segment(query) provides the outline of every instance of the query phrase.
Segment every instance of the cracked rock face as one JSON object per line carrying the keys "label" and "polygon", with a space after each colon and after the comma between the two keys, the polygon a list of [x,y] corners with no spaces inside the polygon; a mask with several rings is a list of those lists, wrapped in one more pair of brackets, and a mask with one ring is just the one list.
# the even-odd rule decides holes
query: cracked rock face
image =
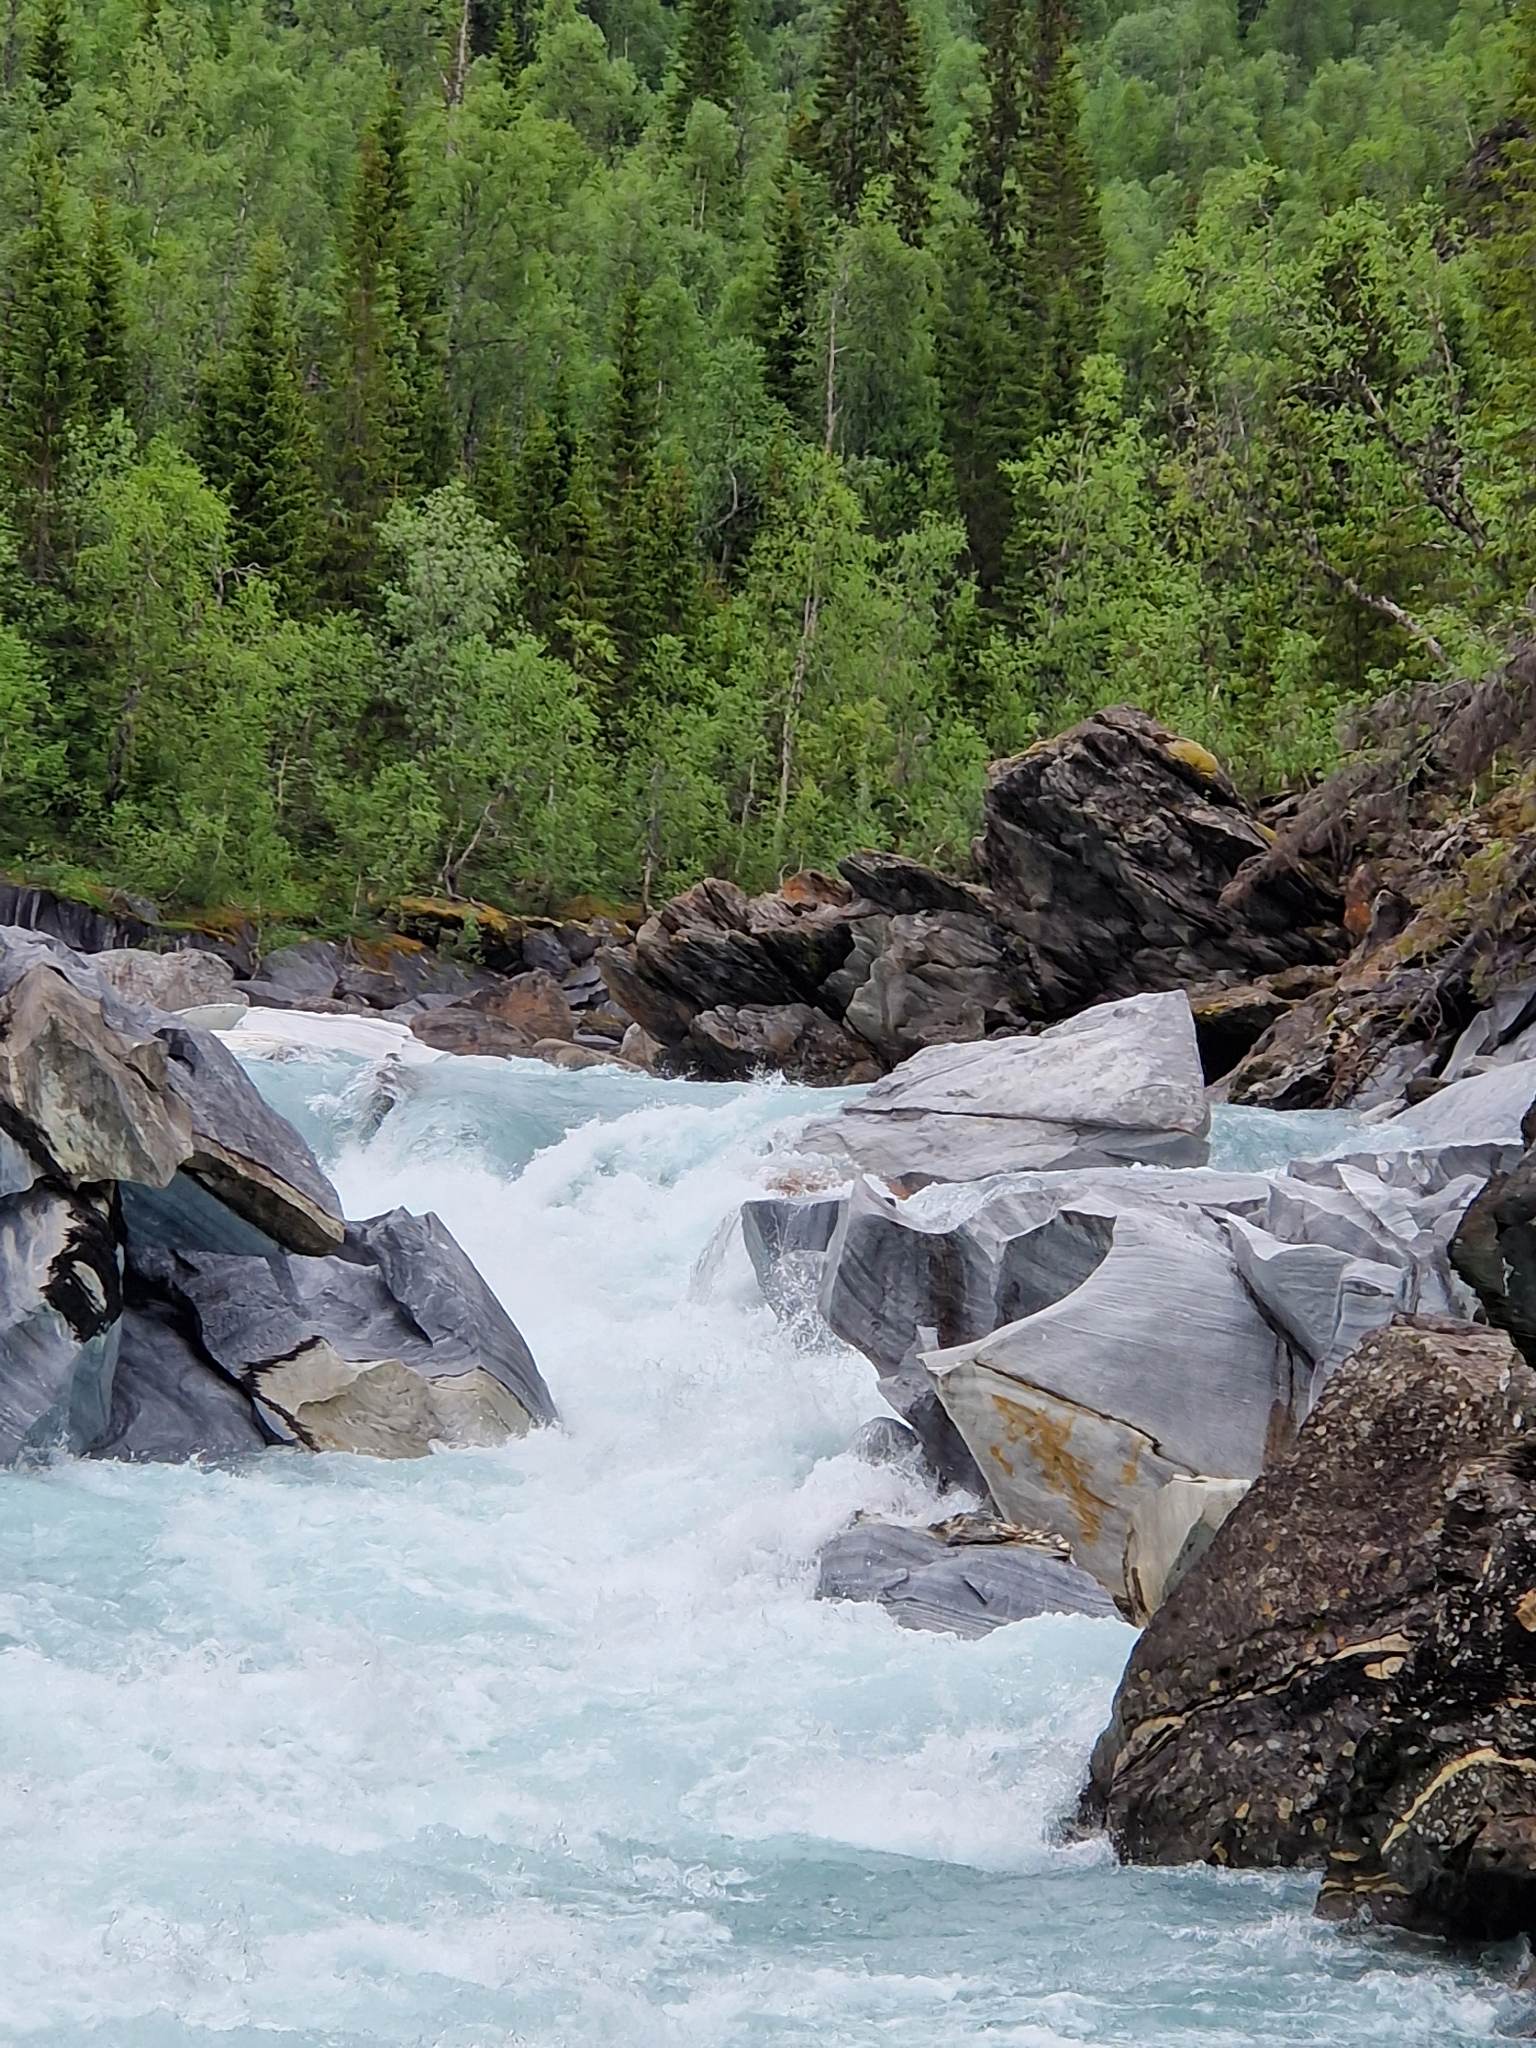
{"label": "cracked rock face", "polygon": [[[1067,1539],[1074,1557],[1120,1599],[1130,1600],[1124,1567],[1127,1541],[1135,1513],[1175,1478],[1249,1479],[1293,1434],[1308,1401],[1311,1372],[1266,1320],[1239,1273],[1219,1224],[1191,1210],[1126,1209],[1098,1214],[1086,1207],[1063,1209],[1018,1244],[1016,1255],[1037,1284],[1039,1306],[973,1343],[922,1356],[944,1407],[975,1459],[1000,1510],[1012,1520],[1051,1530]],[[1160,1342],[1148,1319],[1151,1303],[1158,1327],[1176,1333],[1176,1342]]]}
{"label": "cracked rock face", "polygon": [[[1536,1463],[1523,1433],[1536,1413],[1536,1377],[1501,1333],[1433,1318],[1402,1318],[1370,1336],[1332,1378],[1294,1443],[1251,1488],[1139,1639],[1094,1755],[1082,1818],[1105,1826],[1127,1861],[1330,1866],[1324,1909],[1474,1933],[1528,1895],[1536,1809],[1529,1762],[1536,1736]],[[1476,1871],[1499,1852],[1508,1875],[1500,1908]]]}

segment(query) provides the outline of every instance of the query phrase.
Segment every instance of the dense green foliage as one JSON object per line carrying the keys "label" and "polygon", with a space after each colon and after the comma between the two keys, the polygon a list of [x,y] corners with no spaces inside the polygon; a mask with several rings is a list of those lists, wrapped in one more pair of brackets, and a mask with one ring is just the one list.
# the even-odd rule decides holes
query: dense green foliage
{"label": "dense green foliage", "polygon": [[1342,712],[1397,684],[1491,661],[1522,621],[1536,564],[1536,0],[1077,0],[823,0],[792,10],[750,0],[244,0],[34,0],[0,27],[0,165],[10,225],[0,309],[0,858],[77,866],[178,902],[239,900],[269,915],[344,918],[371,896],[425,886],[522,901],[653,896],[711,870],[754,884],[863,843],[959,862],[974,825],[983,763],[1104,702],[1133,698],[1219,750],[1255,789],[1326,768]]}

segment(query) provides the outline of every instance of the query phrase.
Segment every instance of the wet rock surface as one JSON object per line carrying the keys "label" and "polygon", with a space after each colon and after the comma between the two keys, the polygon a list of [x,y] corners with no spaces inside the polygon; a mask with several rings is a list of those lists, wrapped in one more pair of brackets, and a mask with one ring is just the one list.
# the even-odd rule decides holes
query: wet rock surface
{"label": "wet rock surface", "polygon": [[[124,998],[110,969],[34,932],[0,929],[0,1464],[61,1450],[134,1459],[229,1455],[275,1442],[417,1456],[436,1443],[494,1442],[554,1419],[549,1395],[513,1324],[437,1219],[394,1215],[346,1225],[334,1191],[301,1137],[267,1106],[225,1046],[180,1015]],[[207,985],[195,977],[169,986],[201,996]]]}
{"label": "wet rock surface", "polygon": [[1246,1494],[1139,1639],[1094,1757],[1083,1817],[1107,1827],[1121,1855],[1144,1862],[1209,1861],[1241,1867],[1328,1864],[1323,1909],[1476,1936],[1530,1926],[1531,1751],[1536,1498],[1529,1428],[1536,1415],[1536,1379],[1502,1334],[1439,1319],[1403,1318],[1368,1338],[1328,1385],[1298,1436]]}
{"label": "wet rock surface", "polygon": [[1097,1006],[1039,1035],[972,1045],[928,1047],[830,1118],[810,1124],[801,1135],[801,1148],[845,1158],[857,1169],[906,1180],[969,1180],[1011,1170],[1130,1163],[1194,1166],[1204,1163],[1209,1117],[1191,1012],[1182,991]]}
{"label": "wet rock surface", "polygon": [[924,1529],[865,1517],[824,1545],[818,1557],[817,1598],[876,1603],[904,1628],[976,1638],[1011,1622],[1049,1613],[1095,1615],[1113,1613],[1111,1603],[1093,1578],[1077,1568],[1051,1538],[988,1515],[963,1514]]}

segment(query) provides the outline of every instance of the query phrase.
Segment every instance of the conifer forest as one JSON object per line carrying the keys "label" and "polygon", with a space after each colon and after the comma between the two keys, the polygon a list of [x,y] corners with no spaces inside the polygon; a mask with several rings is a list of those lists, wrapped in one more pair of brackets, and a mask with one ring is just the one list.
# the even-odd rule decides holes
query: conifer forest
{"label": "conifer forest", "polygon": [[707,873],[757,886],[862,845],[963,864],[988,762],[1109,702],[1134,701],[1220,755],[1252,796],[1326,773],[1350,720],[1389,689],[1489,668],[1522,628],[1536,562],[1536,0],[1075,0],[528,0],[5,0],[0,29],[4,433],[0,586],[0,861],[17,874],[93,880],[183,906],[236,904],[269,921],[343,923],[380,896],[422,889],[525,906],[651,902]]}

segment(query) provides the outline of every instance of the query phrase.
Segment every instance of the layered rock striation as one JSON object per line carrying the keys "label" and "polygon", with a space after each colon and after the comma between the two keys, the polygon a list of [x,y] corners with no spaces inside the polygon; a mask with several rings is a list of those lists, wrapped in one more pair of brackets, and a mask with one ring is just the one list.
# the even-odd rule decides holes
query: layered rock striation
{"label": "layered rock striation", "polygon": [[354,1225],[343,1218],[335,1192],[299,1135],[269,1108],[222,1043],[183,1016],[124,998],[114,958],[90,959],[29,931],[0,927],[0,1464],[57,1450],[140,1459],[219,1455],[283,1444],[417,1456],[436,1443],[495,1442],[555,1418],[548,1392],[516,1329],[457,1244],[437,1220],[396,1213]]}

